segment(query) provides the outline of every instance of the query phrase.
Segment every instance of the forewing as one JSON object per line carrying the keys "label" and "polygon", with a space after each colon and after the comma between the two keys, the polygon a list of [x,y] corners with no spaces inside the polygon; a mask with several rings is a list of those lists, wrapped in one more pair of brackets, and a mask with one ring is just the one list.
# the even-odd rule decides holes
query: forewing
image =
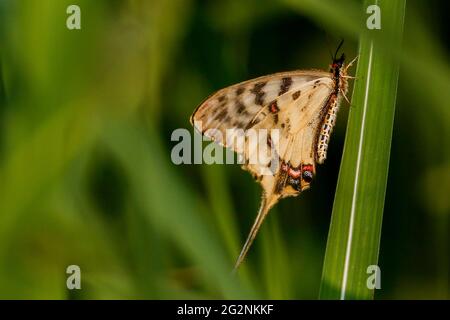
{"label": "forewing", "polygon": [[227,143],[226,134],[226,129],[238,129],[247,130],[252,124],[262,121],[264,117],[263,109],[271,102],[288,92],[294,92],[301,89],[304,84],[325,77],[329,77],[329,73],[321,71],[292,71],[265,76],[237,84],[218,91],[208,98],[198,106],[191,117],[191,122],[197,130],[224,146],[229,147],[235,151],[242,152],[231,143]]}

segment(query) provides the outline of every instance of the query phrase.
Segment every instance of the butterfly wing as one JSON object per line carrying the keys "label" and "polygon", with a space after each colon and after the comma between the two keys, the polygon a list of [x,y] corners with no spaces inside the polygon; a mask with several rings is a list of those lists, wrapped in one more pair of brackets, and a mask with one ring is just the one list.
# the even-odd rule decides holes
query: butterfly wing
{"label": "butterfly wing", "polygon": [[[247,143],[244,152],[244,157],[247,161],[244,167],[252,173],[262,185],[264,190],[269,195],[274,187],[276,174],[284,163],[293,168],[297,168],[302,164],[311,165],[314,173],[317,130],[326,110],[327,101],[333,90],[333,81],[328,75],[303,83],[272,100],[257,113],[249,124],[248,129],[254,129],[259,132],[264,129],[268,129],[268,139],[262,134],[258,135],[258,143]],[[284,196],[298,194],[298,190],[284,190],[284,188],[278,188],[279,193]],[[300,186],[300,191],[304,190],[309,184],[305,183]],[[261,155],[261,146],[267,151]],[[249,159],[259,159],[249,163]]]}
{"label": "butterfly wing", "polygon": [[[234,85],[220,90],[209,97],[197,107],[190,119],[191,122],[198,131],[213,139],[223,146],[227,146],[226,139],[225,130],[233,128],[240,129],[247,129],[252,121],[262,120],[261,110],[270,102],[274,100],[288,91],[299,90],[301,86],[308,82],[324,77],[330,77],[329,73],[321,71],[291,71],[261,77]],[[212,130],[219,130],[222,134],[221,138],[214,135]],[[255,118],[256,114],[260,117]],[[230,147],[234,150],[234,146]]]}
{"label": "butterfly wing", "polygon": [[[191,122],[197,130],[224,146],[228,147],[242,155],[245,161],[243,167],[252,173],[263,187],[262,205],[249,235],[236,264],[236,268],[242,262],[268,211],[280,198],[297,195],[309,187],[310,180],[302,178],[303,166],[308,169],[312,176],[315,172],[315,144],[322,119],[327,107],[327,102],[334,89],[332,74],[321,71],[296,71],[265,76],[228,87],[217,92],[208,98],[196,109],[191,117]],[[235,139],[229,139],[233,133],[230,129],[249,131],[251,128],[256,131],[267,130],[267,136],[257,134],[256,143],[250,143],[246,135],[244,144],[236,143]],[[258,148],[265,145],[265,151],[261,152]],[[255,158],[259,161],[250,161]]]}
{"label": "butterfly wing", "polygon": [[[247,164],[245,168],[257,176],[263,188],[263,194],[260,209],[245,243],[235,265],[235,271],[244,259],[258,231],[269,211],[282,197],[295,196],[309,187],[310,183],[315,172],[316,143],[323,117],[329,106],[329,101],[334,90],[333,81],[330,77],[323,77],[302,84],[298,90],[288,91],[269,104],[262,120],[254,124],[251,128],[277,128],[280,136],[278,140],[271,137],[270,141],[276,151],[266,155],[274,161],[274,153],[279,162],[273,175],[259,175],[265,164]],[[249,154],[246,158],[253,158]]]}

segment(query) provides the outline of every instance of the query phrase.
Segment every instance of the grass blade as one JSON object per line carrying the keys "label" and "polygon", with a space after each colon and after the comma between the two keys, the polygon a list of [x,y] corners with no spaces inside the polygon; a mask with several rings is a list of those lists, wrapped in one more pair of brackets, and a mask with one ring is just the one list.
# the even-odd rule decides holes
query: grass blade
{"label": "grass blade", "polygon": [[[356,74],[357,78],[354,89],[343,155],[334,204],[324,263],[320,295],[320,299],[373,299],[374,290],[367,287],[368,276],[367,269],[370,265],[377,265],[385,194],[387,180],[392,133],[397,90],[397,83],[399,70],[398,53],[402,37],[405,6],[405,0],[394,1],[380,0],[375,2],[381,8],[381,30],[366,31],[360,38],[359,62]],[[364,10],[373,2],[365,1]]]}

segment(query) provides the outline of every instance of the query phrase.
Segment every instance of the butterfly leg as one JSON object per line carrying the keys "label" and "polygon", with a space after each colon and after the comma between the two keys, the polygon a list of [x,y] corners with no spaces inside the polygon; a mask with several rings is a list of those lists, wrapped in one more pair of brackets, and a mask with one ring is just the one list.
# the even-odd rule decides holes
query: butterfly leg
{"label": "butterfly leg", "polygon": [[344,98],[348,103],[350,106],[351,104],[351,103],[346,95],[342,90],[341,93]]}
{"label": "butterfly leg", "polygon": [[359,57],[360,56],[356,56],[353,60],[349,62],[349,64],[345,67],[345,71],[347,71],[347,69],[351,67],[356,61]]}

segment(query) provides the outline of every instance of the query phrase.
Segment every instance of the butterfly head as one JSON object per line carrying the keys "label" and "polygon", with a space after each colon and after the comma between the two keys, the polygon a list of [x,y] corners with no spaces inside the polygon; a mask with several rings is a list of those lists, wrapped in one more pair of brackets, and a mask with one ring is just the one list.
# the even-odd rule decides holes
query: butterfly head
{"label": "butterfly head", "polygon": [[343,52],[340,57],[340,58],[333,57],[333,61],[330,67],[330,72],[334,74],[335,74],[343,67],[345,60],[345,55]]}

